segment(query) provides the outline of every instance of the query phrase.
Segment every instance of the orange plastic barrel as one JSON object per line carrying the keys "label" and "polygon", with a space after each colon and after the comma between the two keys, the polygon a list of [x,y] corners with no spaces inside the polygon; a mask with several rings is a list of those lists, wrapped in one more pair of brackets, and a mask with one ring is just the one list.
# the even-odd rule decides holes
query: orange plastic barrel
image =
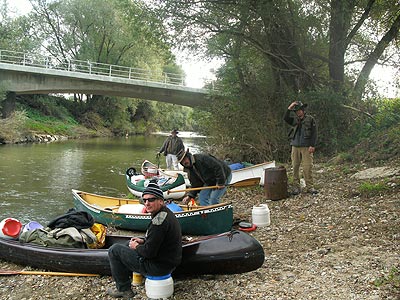
{"label": "orange plastic barrel", "polygon": [[269,168],[265,169],[265,176],[264,189],[265,195],[268,199],[273,200],[277,200],[284,199],[288,197],[288,192],[287,181],[288,183],[287,173],[285,167],[282,166],[278,167]]}

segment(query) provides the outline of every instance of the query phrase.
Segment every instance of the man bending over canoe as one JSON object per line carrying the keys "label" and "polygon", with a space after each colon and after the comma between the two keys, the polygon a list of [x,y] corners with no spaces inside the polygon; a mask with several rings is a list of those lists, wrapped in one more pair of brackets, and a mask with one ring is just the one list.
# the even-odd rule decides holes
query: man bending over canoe
{"label": "man bending over canoe", "polygon": [[106,292],[111,296],[117,298],[128,298],[133,297],[137,294],[131,289],[132,272],[140,273],[145,276],[161,276],[169,274],[180,264],[182,256],[182,238],[180,225],[175,216],[165,205],[162,191],[156,183],[149,183],[142,196],[147,212],[151,213],[152,219],[148,227],[144,239],[136,237],[131,239],[128,245],[116,244],[111,247],[108,254],[110,262],[112,275],[116,285],[116,289],[110,289]]}
{"label": "man bending over canoe", "polygon": [[[226,193],[226,187],[230,182],[232,178],[231,170],[227,164],[223,161],[218,159],[211,155],[207,154],[191,154],[188,149],[187,151],[181,150],[177,155],[179,163],[184,167],[184,171],[188,173],[188,177],[192,188],[202,187],[205,189],[191,191],[181,200],[186,204],[192,198],[196,197],[197,193],[199,193],[199,197],[200,205],[203,206],[218,204],[220,199]],[[213,186],[215,188],[207,188]]]}

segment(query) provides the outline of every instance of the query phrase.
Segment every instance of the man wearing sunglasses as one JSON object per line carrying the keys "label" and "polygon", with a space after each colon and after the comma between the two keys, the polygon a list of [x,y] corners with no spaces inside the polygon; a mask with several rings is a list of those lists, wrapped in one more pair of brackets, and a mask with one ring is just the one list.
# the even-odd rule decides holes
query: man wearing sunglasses
{"label": "man wearing sunglasses", "polygon": [[166,206],[164,200],[163,193],[157,184],[150,182],[142,196],[146,210],[151,214],[152,219],[148,227],[144,238],[134,237],[131,239],[128,245],[117,244],[112,246],[109,250],[109,257],[112,275],[116,285],[116,289],[108,289],[107,294],[115,298],[131,298],[137,294],[131,288],[132,272],[140,273],[145,276],[161,276],[169,274],[180,264],[182,255],[182,238],[180,225],[175,216]]}

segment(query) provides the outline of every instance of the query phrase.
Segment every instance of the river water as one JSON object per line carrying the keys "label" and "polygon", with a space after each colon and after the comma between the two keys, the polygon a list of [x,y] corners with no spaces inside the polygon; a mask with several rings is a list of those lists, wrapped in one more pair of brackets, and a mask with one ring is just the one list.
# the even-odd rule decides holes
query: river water
{"label": "river water", "polygon": [[[155,155],[165,139],[164,135],[151,135],[149,136],[133,136],[126,138],[103,138],[70,140],[45,144],[0,145],[0,221],[8,217],[13,217],[24,223],[35,221],[45,225],[55,217],[65,213],[68,209],[73,207],[72,189],[112,196],[123,197],[129,193],[125,183],[125,172],[128,168],[133,166],[139,171],[144,158],[156,163]],[[205,144],[205,139],[200,137],[184,135],[188,137],[181,136],[185,145],[192,153],[200,152],[201,146]],[[160,167],[165,167],[165,158],[160,156]]]}

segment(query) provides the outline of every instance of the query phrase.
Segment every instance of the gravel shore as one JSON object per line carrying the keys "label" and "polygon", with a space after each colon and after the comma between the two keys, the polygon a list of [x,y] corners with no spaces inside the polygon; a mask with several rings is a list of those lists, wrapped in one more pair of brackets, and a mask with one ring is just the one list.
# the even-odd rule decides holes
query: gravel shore
{"label": "gravel shore", "polygon": [[[251,211],[254,204],[267,203],[271,212],[271,226],[261,227],[250,233],[263,245],[266,256],[265,262],[261,268],[250,273],[231,275],[203,276],[174,280],[174,294],[171,299],[181,300],[196,299],[265,299],[278,300],[294,299],[298,300],[309,299],[368,300],[389,299],[400,300],[400,179],[399,174],[386,179],[385,183],[388,188],[382,192],[371,195],[361,195],[358,189],[360,183],[367,181],[350,177],[358,170],[336,166],[317,165],[315,174],[317,186],[320,192],[318,195],[302,194],[277,201],[270,201],[265,198],[263,188],[230,188],[225,199],[233,200],[235,218],[251,221]],[[22,275],[2,276],[0,283],[0,299],[20,300],[43,299],[112,299],[106,295],[107,288],[113,286],[112,277],[65,277]],[[22,270],[24,267],[0,261],[0,269]],[[143,287],[136,287],[138,294],[134,299],[147,299]],[[381,180],[372,178],[371,182]]]}

